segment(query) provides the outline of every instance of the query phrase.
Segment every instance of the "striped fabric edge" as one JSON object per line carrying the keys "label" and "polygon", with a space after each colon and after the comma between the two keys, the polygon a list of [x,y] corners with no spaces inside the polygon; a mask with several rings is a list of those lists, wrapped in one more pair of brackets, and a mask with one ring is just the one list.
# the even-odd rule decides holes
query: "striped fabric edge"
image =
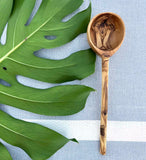
{"label": "striped fabric edge", "polygon": [[[36,123],[40,124],[56,131],[60,133],[69,138],[75,138],[80,141],[95,141],[99,140],[100,125],[100,121],[98,120],[38,120],[26,119],[22,119],[25,121]],[[139,142],[146,142],[146,122],[128,121],[108,121],[107,130],[107,141],[120,141]]]}

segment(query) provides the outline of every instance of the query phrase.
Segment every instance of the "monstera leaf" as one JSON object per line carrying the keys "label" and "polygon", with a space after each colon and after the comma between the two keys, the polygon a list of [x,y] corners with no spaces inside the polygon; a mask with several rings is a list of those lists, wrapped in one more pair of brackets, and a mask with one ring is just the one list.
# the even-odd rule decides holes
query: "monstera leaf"
{"label": "monstera leaf", "polygon": [[3,160],[12,160],[12,159],[9,153],[2,143],[0,143],[0,159]]}
{"label": "monstera leaf", "polygon": [[[35,56],[34,52],[43,48],[52,48],[60,46],[74,39],[78,35],[85,32],[90,18],[91,6],[90,6],[85,10],[75,15],[69,20],[65,22],[62,19],[74,11],[82,4],[82,0],[43,0],[37,12],[30,23],[28,20],[34,7],[36,0],[8,0],[6,1],[0,0],[0,35],[1,35],[6,24],[7,24],[7,36],[5,45],[0,44],[0,103],[5,104],[39,114],[54,116],[59,116],[75,114],[84,108],[86,100],[89,94],[93,89],[89,87],[81,85],[62,85],[46,89],[38,89],[26,86],[18,82],[16,77],[19,75],[45,82],[54,83],[61,83],[74,80],[80,80],[88,76],[94,72],[95,64],[95,54],[90,49],[88,50],[79,51],[64,59],[60,60],[56,60],[46,59]],[[36,124],[29,123],[15,119],[0,111],[0,138],[11,144],[19,147],[26,151],[33,160],[43,160],[49,157],[69,141],[69,140],[56,132]],[[8,157],[8,155],[3,146],[2,149]]]}
{"label": "monstera leaf", "polygon": [[[43,160],[49,157],[68,142],[70,141],[70,140],[61,135],[54,131],[50,129],[44,127],[37,124],[30,123],[15,119],[5,113],[1,111],[0,112],[0,137],[6,141],[7,142],[18,147],[20,147],[25,151],[27,152],[30,157],[34,160]],[[0,146],[0,148],[3,148],[0,151],[1,152],[0,157],[6,155],[8,156],[6,157],[10,157],[5,148]],[[72,139],[72,141],[77,141],[74,139]],[[4,160],[4,158],[1,158],[1,160]],[[12,136],[9,138],[7,137]],[[7,160],[11,159],[9,158],[10,159],[5,159]],[[4,153],[4,155],[1,154]]]}

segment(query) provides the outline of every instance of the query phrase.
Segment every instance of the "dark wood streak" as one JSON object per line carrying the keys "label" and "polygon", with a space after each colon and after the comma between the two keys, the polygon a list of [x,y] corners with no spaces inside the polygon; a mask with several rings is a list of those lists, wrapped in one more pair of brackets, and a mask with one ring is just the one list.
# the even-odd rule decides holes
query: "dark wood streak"
{"label": "dark wood streak", "polygon": [[107,111],[106,110],[103,112],[104,116],[108,115],[107,114]]}
{"label": "dark wood streak", "polygon": [[113,19],[111,15],[105,15],[99,18],[93,23],[92,28],[92,29],[94,33],[94,45],[100,49],[103,50],[112,50],[113,48],[110,42],[110,39],[113,33],[116,29]]}
{"label": "dark wood streak", "polygon": [[110,55],[108,55],[105,53],[103,53],[102,56],[106,57],[110,57]]}
{"label": "dark wood streak", "polygon": [[100,128],[100,134],[101,136],[105,136],[105,129],[104,125],[101,125]]}

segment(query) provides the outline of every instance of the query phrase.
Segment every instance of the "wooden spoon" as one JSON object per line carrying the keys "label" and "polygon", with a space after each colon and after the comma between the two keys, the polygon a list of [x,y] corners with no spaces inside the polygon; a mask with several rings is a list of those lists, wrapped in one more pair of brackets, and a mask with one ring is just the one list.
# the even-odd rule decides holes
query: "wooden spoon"
{"label": "wooden spoon", "polygon": [[93,18],[90,22],[88,26],[87,33],[88,41],[91,47],[94,51],[96,53],[101,56],[102,60],[102,91],[101,110],[101,114],[100,133],[100,153],[103,155],[107,154],[106,153],[106,138],[107,122],[108,102],[108,81],[109,63],[109,59],[120,47],[123,41],[125,33],[125,28],[124,23],[120,17],[114,13],[106,12],[107,13],[103,13],[99,14]]}

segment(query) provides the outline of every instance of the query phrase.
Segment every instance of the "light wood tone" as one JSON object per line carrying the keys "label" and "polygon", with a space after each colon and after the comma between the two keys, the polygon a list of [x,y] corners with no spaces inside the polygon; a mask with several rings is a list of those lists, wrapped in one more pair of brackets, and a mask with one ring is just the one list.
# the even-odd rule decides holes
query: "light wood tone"
{"label": "light wood tone", "polygon": [[108,99],[108,83],[109,63],[109,59],[120,47],[123,41],[125,33],[125,28],[124,23],[121,18],[117,15],[113,13],[109,12],[105,12],[107,13],[103,13],[99,14],[92,19],[88,25],[87,34],[88,41],[91,47],[95,52],[96,53],[101,56],[102,60],[102,90],[101,109],[101,115],[100,134],[100,153],[103,155],[107,154],[106,153],[106,143],[107,127]]}
{"label": "light wood tone", "polygon": [[125,33],[125,28],[124,23],[120,17],[114,13],[106,12],[107,13],[103,13],[99,14],[92,19],[88,25],[87,34],[88,41],[91,47],[98,55],[103,56],[111,57],[120,47],[123,41]]}
{"label": "light wood tone", "polygon": [[102,92],[101,107],[101,115],[100,130],[100,153],[104,155],[105,155],[106,151],[106,144],[107,122],[108,105],[108,81],[109,65],[109,57],[103,57],[102,60]]}

